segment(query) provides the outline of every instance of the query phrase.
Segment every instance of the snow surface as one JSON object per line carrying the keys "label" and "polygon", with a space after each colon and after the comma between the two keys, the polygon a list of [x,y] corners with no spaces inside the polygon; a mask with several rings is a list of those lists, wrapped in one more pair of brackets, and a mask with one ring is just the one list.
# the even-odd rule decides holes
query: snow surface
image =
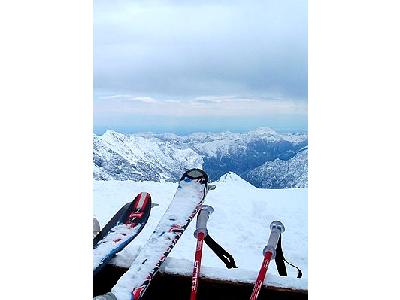
{"label": "snow surface", "polygon": [[102,263],[103,265],[108,254],[117,249],[138,233],[143,225],[139,223],[133,228],[127,224],[121,224],[113,228],[110,232],[102,241],[93,251],[93,270],[97,269]]}
{"label": "snow surface", "polygon": [[[288,277],[280,277],[276,269],[275,261],[271,262],[265,284],[274,286],[301,289],[307,289],[308,276],[307,267],[307,189],[257,189],[234,173],[228,173],[215,183],[218,188],[209,192],[204,203],[213,206],[215,210],[210,217],[208,224],[209,234],[235,258],[238,269],[227,269],[222,261],[204,244],[201,276],[215,279],[254,283],[263,259],[262,250],[267,242],[270,231],[269,224],[276,219],[282,221],[286,229],[282,236],[282,247],[286,259],[299,267],[303,271],[302,279],[297,279],[297,270],[287,265]],[[132,262],[138,255],[141,248],[146,242],[169,205],[177,189],[177,183],[165,182],[103,181],[94,181],[94,212],[99,221],[101,226],[105,225],[118,209],[131,200],[140,192],[145,191],[151,193],[152,201],[160,205],[152,208],[148,222],[141,233],[122,251],[111,262],[122,267],[129,267]],[[191,275],[196,241],[193,235],[195,227],[195,220],[193,220],[161,267],[160,271],[174,274]]]}

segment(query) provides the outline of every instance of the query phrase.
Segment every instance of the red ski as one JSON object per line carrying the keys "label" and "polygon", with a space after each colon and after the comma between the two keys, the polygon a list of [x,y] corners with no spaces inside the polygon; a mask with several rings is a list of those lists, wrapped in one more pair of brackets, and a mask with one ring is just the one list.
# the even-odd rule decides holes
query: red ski
{"label": "red ski", "polygon": [[93,240],[93,275],[96,275],[116,254],[122,250],[139,234],[146,224],[149,217],[152,204],[150,194],[146,192],[143,192],[138,194],[132,202],[127,204],[121,208],[98,234]]}

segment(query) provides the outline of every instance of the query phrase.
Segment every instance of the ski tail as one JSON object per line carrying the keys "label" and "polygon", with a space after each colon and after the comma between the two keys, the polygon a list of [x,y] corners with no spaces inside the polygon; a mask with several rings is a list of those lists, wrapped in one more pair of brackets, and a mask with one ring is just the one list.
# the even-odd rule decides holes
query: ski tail
{"label": "ski tail", "polygon": [[94,241],[93,260],[93,275],[96,275],[110,260],[136,237],[141,231],[149,218],[151,207],[151,194],[144,192],[138,194],[132,202],[125,205],[121,208],[107,224],[99,234],[95,237]]}

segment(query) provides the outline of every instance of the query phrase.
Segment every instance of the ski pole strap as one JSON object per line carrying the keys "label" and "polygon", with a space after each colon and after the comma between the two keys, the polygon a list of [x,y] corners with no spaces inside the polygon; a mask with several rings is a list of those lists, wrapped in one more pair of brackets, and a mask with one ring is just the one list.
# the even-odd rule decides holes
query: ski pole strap
{"label": "ski pole strap", "polygon": [[280,235],[278,242],[276,250],[276,254],[275,261],[279,275],[282,276],[287,276],[286,267],[284,261],[283,253],[281,245],[281,237]]}
{"label": "ski pole strap", "polygon": [[295,268],[298,270],[298,274],[297,278],[301,278],[302,276],[302,271],[296,266],[287,261],[283,255],[283,252],[281,244],[281,237],[280,235],[278,242],[276,250],[276,254],[275,261],[279,275],[282,276],[287,276],[286,268],[285,263],[286,263]]}
{"label": "ski pole strap", "polygon": [[204,241],[210,248],[225,264],[228,269],[235,268],[237,268],[234,258],[225,250],[217,243],[213,240],[209,234],[205,237]]}

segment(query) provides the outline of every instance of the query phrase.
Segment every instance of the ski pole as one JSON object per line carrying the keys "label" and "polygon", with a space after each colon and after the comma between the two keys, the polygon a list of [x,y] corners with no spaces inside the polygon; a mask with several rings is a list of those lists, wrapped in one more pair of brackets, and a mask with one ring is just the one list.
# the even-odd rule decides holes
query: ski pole
{"label": "ski pole", "polygon": [[281,233],[285,231],[284,225],[279,221],[273,221],[270,225],[271,233],[267,244],[263,250],[264,259],[259,272],[253,291],[251,295],[250,300],[256,300],[265,279],[266,274],[270,261],[275,258],[276,254],[276,249],[279,238]]}
{"label": "ski pole", "polygon": [[202,205],[197,217],[196,225],[196,229],[194,233],[195,238],[197,238],[197,242],[195,254],[195,258],[192,277],[192,283],[190,300],[196,300],[198,284],[198,279],[200,271],[201,262],[202,256],[202,248],[204,239],[208,233],[207,227],[207,223],[209,216],[214,210],[211,206],[206,205]]}

